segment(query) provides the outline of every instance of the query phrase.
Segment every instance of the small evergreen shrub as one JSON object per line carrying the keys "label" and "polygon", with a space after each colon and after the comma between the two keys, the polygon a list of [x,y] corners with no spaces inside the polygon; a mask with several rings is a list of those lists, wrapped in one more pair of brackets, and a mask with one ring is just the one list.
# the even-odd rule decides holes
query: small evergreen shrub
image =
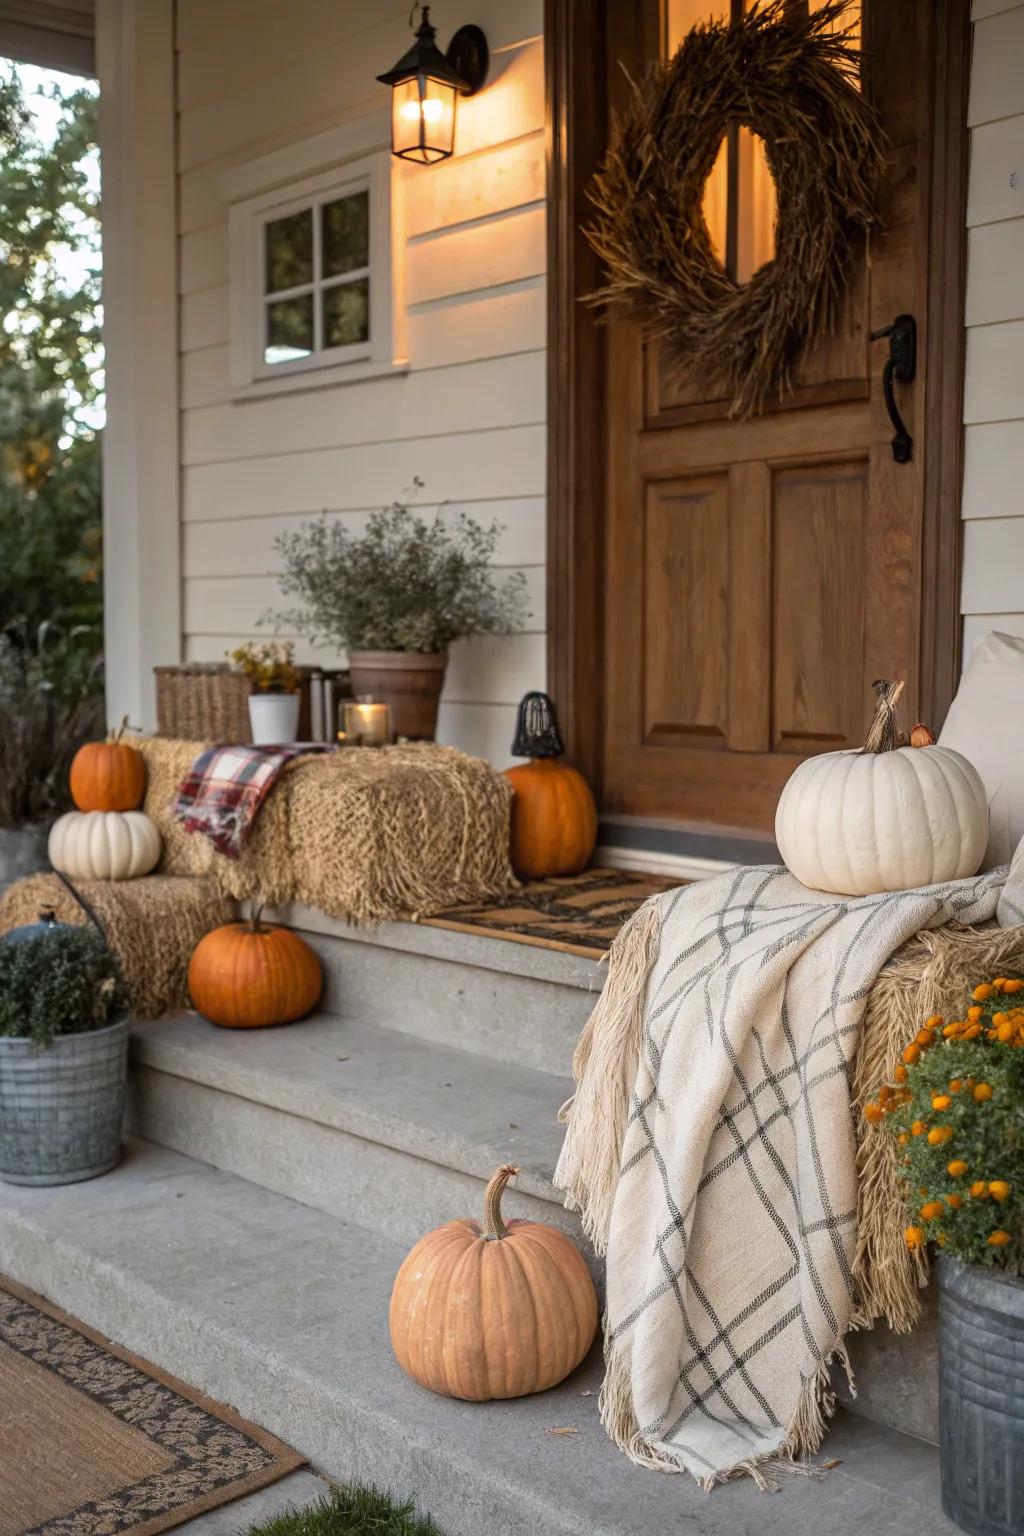
{"label": "small evergreen shrub", "polygon": [[964,1017],[946,1022],[940,1015],[931,1016],[905,1048],[895,1081],[864,1107],[865,1118],[896,1138],[906,1181],[909,1223],[903,1236],[912,1250],[932,1241],[965,1262],[996,1266],[1015,1274],[1024,1273],[1024,1009],[1015,999],[1024,996],[1024,980],[999,977],[976,987]]}
{"label": "small evergreen shrub", "polygon": [[118,961],[99,934],[91,927],[56,925],[46,932],[14,942],[0,942],[0,1037],[30,1039],[38,1050],[48,1048],[57,1036],[81,1034],[104,1028],[129,1007],[129,995]]}

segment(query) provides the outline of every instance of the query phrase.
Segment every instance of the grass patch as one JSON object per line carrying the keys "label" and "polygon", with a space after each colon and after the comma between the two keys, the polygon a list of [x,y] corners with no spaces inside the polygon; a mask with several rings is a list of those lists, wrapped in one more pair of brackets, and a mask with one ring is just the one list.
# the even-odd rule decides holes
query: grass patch
{"label": "grass patch", "polygon": [[438,1526],[427,1516],[417,1517],[412,1500],[399,1505],[375,1489],[354,1487],[334,1488],[317,1503],[306,1509],[280,1515],[271,1520],[250,1526],[245,1536],[444,1536]]}

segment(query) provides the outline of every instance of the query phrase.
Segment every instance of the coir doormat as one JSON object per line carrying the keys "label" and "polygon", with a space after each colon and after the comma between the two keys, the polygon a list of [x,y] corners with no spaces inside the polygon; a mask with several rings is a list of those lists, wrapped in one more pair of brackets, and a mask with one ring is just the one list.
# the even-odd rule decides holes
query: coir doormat
{"label": "coir doormat", "polygon": [[153,1536],[271,1483],[304,1464],[305,1458],[224,1405],[215,1402],[126,1351],[7,1278],[0,1276],[0,1536]]}
{"label": "coir doormat", "polygon": [[563,951],[591,958],[605,954],[624,923],[648,897],[686,883],[674,878],[594,867],[577,876],[560,877],[529,883],[508,896],[477,905],[453,908],[425,921],[426,925],[497,937]]}

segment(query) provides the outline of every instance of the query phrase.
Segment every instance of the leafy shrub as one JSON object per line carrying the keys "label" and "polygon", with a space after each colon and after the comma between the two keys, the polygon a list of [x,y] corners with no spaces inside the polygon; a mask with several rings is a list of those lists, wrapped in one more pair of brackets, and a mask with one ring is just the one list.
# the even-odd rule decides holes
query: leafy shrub
{"label": "leafy shrub", "polygon": [[68,805],[67,777],[71,759],[82,742],[103,733],[103,698],[97,690],[97,663],[92,652],[81,647],[76,631],[64,632],[44,623],[31,641],[24,632],[0,634],[0,828],[13,828],[54,814]]}
{"label": "leafy shrub", "polygon": [[130,1005],[119,962],[98,932],[90,927],[55,925],[49,931],[14,942],[0,942],[0,1037],[30,1039],[37,1048],[47,1048],[57,1036],[85,1033],[103,1028]]}
{"label": "leafy shrub", "polygon": [[321,517],[275,540],[284,565],[280,583],[283,594],[296,598],[298,606],[269,616],[278,626],[345,650],[383,650],[428,653],[444,651],[457,639],[482,634],[509,633],[521,628],[526,615],[524,575],[517,571],[498,583],[492,563],[502,528],[496,521],[486,528],[462,512],[448,521],[438,516],[429,523],[398,503],[372,514],[362,535],[353,534],[344,524]]}
{"label": "leafy shrub", "polygon": [[904,1170],[910,1223],[904,1233],[908,1246],[916,1249],[931,1240],[966,1262],[996,1265],[1019,1275],[1024,1269],[1024,1009],[1014,1001],[1024,990],[1024,980],[1001,978],[976,986],[964,1018],[946,1022],[938,1014],[929,1018],[906,1048],[894,1083],[882,1089],[877,1100],[865,1105],[865,1117],[896,1137]]}

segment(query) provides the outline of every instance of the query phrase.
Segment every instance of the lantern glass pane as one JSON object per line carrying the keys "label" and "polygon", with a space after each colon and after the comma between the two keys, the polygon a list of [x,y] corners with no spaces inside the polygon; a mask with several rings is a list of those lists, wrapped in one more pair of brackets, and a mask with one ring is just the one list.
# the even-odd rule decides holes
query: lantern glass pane
{"label": "lantern glass pane", "polygon": [[453,152],[456,92],[453,86],[429,77],[418,76],[402,82],[392,89],[392,148],[395,155],[428,163],[444,158]]}
{"label": "lantern glass pane", "polygon": [[310,355],[314,348],[313,299],[312,292],[292,298],[273,301],[266,306],[267,319],[264,361],[269,364],[287,362]]}
{"label": "lantern glass pane", "polygon": [[323,293],[323,326],[324,346],[329,348],[353,345],[367,340],[369,335],[369,282],[366,278],[326,288]]}
{"label": "lantern glass pane", "polygon": [[300,286],[313,281],[313,212],[311,208],[268,222],[265,231],[266,252],[265,271],[265,293],[275,293]]}
{"label": "lantern glass pane", "polygon": [[364,190],[325,204],[322,209],[322,272],[325,277],[336,276],[369,266],[369,193]]}

